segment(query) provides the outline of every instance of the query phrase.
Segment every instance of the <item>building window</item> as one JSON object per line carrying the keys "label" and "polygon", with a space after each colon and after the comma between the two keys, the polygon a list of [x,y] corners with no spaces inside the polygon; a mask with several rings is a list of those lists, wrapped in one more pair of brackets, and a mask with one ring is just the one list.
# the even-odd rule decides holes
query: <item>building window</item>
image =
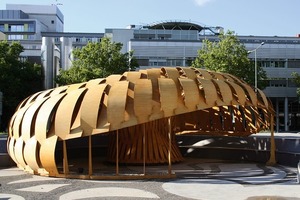
{"label": "building window", "polygon": [[289,59],[288,62],[288,68],[300,68],[300,60],[298,59]]}
{"label": "building window", "polygon": [[263,61],[259,61],[257,62],[258,66],[269,68],[283,68],[285,67],[285,63],[287,63],[283,60],[261,60]]}
{"label": "building window", "polygon": [[8,40],[23,40],[24,36],[25,35],[8,35]]}
{"label": "building window", "polygon": [[8,27],[10,32],[24,32],[24,25],[9,25]]}
{"label": "building window", "polygon": [[54,24],[54,20],[51,20],[51,24]]}

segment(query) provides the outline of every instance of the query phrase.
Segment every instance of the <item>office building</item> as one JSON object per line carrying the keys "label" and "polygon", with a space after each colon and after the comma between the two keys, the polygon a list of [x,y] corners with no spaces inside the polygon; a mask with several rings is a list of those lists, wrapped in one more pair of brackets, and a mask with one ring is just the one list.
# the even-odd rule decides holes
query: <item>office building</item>
{"label": "office building", "polygon": [[[5,32],[7,40],[18,40],[25,48],[25,52],[21,55],[28,59],[42,64],[45,72],[45,89],[55,87],[54,78],[60,68],[65,69],[69,69],[72,63],[72,49],[86,45],[88,41],[95,42],[100,41],[103,36],[110,37],[113,41],[123,43],[122,53],[132,50],[141,68],[168,66],[189,66],[192,61],[197,56],[197,52],[202,46],[203,39],[208,39],[214,41],[218,39],[218,33],[224,29],[221,27],[208,27],[188,21],[163,21],[145,26],[137,25],[130,25],[124,28],[113,28],[107,29],[102,33],[69,33],[63,32],[63,15],[56,5],[43,6],[15,5],[8,5],[6,10],[0,10],[0,31]],[[296,94],[296,86],[292,79],[291,72],[296,72],[300,73],[300,39],[295,33],[295,36],[284,37],[274,36],[237,36],[249,51],[256,49],[262,42],[265,44],[256,51],[257,65],[262,66],[266,72],[268,77],[268,85],[264,90],[265,94],[269,97],[272,102],[277,114],[276,119],[276,131],[295,131],[300,130],[300,111],[299,100]],[[254,60],[254,53],[250,53],[249,58]],[[45,22],[49,24],[49,29],[44,26]]]}

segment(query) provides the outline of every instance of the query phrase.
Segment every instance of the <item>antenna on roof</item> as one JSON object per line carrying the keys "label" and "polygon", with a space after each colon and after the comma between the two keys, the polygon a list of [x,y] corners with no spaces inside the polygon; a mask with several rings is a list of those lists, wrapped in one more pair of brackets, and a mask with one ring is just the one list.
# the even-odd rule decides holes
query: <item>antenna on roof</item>
{"label": "antenna on roof", "polygon": [[51,5],[56,5],[56,6],[60,5],[64,5],[56,0],[56,3]]}

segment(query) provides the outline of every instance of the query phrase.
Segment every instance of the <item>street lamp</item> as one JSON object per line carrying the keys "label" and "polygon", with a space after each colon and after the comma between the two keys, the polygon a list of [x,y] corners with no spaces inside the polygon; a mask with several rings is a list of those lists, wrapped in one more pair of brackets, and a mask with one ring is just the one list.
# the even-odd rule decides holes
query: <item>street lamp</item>
{"label": "street lamp", "polygon": [[259,48],[264,45],[264,42],[262,42],[254,49],[247,52],[250,53],[254,52],[254,56],[255,68],[255,92],[257,92],[257,58],[256,53]]}

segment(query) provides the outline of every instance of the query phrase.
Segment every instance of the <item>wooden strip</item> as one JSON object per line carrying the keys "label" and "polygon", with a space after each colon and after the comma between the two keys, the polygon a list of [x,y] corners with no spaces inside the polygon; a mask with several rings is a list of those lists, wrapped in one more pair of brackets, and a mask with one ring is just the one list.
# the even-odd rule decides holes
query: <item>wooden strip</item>
{"label": "wooden strip", "polygon": [[122,82],[117,82],[111,87],[108,95],[107,110],[107,119],[110,124],[110,130],[116,130],[120,128],[121,128],[121,123],[124,122],[125,118],[124,114],[125,110],[126,102],[127,98],[128,82],[126,81],[120,81]]}
{"label": "wooden strip", "polygon": [[255,92],[250,86],[246,84],[242,84],[242,87],[245,88],[245,89],[247,92],[249,96],[251,103],[253,106],[257,106],[257,96]]}
{"label": "wooden strip", "polygon": [[92,157],[93,159],[92,150],[92,136],[88,136],[89,142],[89,148],[88,146],[89,150],[89,161],[88,174],[90,177],[93,173],[93,162]]}
{"label": "wooden strip", "polygon": [[263,100],[262,105],[266,108],[270,107],[269,106],[268,104],[269,104],[267,99],[264,93],[259,89],[257,89],[257,91],[262,99]]}
{"label": "wooden strip", "polygon": [[23,116],[23,119],[21,125],[21,130],[23,139],[25,142],[30,139],[34,134],[35,136],[34,130],[35,118],[36,120],[35,116],[38,111],[38,110],[43,103],[47,100],[47,98],[43,98],[45,99],[38,100],[27,109]]}
{"label": "wooden strip", "polygon": [[110,123],[108,123],[107,117],[107,113],[108,95],[105,93],[107,92],[104,92],[102,97],[100,109],[98,118],[97,123],[97,128],[93,130],[92,134],[96,134],[109,132]]}
{"label": "wooden strip", "polygon": [[53,135],[42,141],[40,149],[40,159],[42,167],[49,173],[49,176],[57,176],[59,173],[57,169],[55,158],[55,151],[56,145],[58,138],[56,135]]}
{"label": "wooden strip", "polygon": [[[224,81],[218,80],[212,80],[218,85],[220,93],[222,97],[222,101],[223,101],[225,105],[230,105],[233,99],[232,93],[230,88],[228,84],[227,85]],[[218,105],[220,105],[219,103]]]}
{"label": "wooden strip", "polygon": [[63,173],[66,175],[70,174],[69,173],[69,169],[68,158],[67,149],[67,145],[65,140],[63,140]]}
{"label": "wooden strip", "polygon": [[201,73],[202,77],[207,80],[209,80],[213,78],[211,75],[208,71],[203,69],[197,68],[197,71]]}
{"label": "wooden strip", "polygon": [[24,114],[27,110],[32,104],[26,104],[25,106],[18,110],[16,116],[14,120],[13,127],[12,126],[13,137],[16,139],[22,136],[22,132],[20,131],[21,129],[21,123],[23,119],[24,115]]}
{"label": "wooden strip", "polygon": [[221,74],[223,73],[219,73],[211,71],[210,73],[214,76],[214,80],[220,80],[225,81],[225,79],[223,75]]}
{"label": "wooden strip", "polygon": [[134,83],[140,79],[141,77],[141,72],[135,71],[130,71],[132,72],[127,72],[127,81]]}
{"label": "wooden strip", "polygon": [[89,85],[89,87],[87,91],[84,96],[82,103],[80,121],[81,127],[83,131],[83,136],[93,135],[92,134],[94,129],[98,128],[97,127],[98,117],[101,105],[102,97],[105,90],[107,86],[107,84],[101,84],[99,85]]}
{"label": "wooden strip", "polygon": [[74,112],[77,102],[79,98],[83,93],[86,89],[87,88],[82,88],[80,89],[71,91],[63,98],[58,107],[56,112],[55,121],[55,132],[57,136],[64,140],[72,138],[76,138],[81,136],[82,134],[81,128],[77,133],[71,133],[71,127],[73,123],[72,120],[74,116]]}
{"label": "wooden strip", "polygon": [[181,67],[180,70],[181,68],[184,72],[187,78],[188,78],[194,81],[196,80],[197,76],[194,69],[185,67]]}
{"label": "wooden strip", "polygon": [[180,77],[179,73],[177,69],[173,67],[163,67],[162,70],[165,74],[164,74],[166,77],[174,80],[174,82],[178,81],[179,76]]}
{"label": "wooden strip", "polygon": [[171,140],[172,142],[171,133],[172,135],[171,130],[172,130],[171,123],[171,119],[169,116],[168,121],[168,137],[169,141],[168,150],[168,174],[170,175],[172,172],[172,161],[171,157],[172,151],[172,145]]}
{"label": "wooden strip", "polygon": [[175,84],[173,80],[171,79],[166,79],[160,78],[159,81],[159,85],[160,97],[161,107],[164,113],[164,116],[167,117],[174,115],[174,111],[177,107],[177,89]]}
{"label": "wooden strip", "polygon": [[55,96],[62,93],[65,93],[68,88],[68,86],[62,86],[54,89],[53,90],[50,94],[51,97]]}
{"label": "wooden strip", "polygon": [[15,156],[18,166],[22,167],[24,169],[26,167],[27,163],[25,161],[23,154],[24,142],[22,138],[17,138],[16,141],[14,148]]}
{"label": "wooden strip", "polygon": [[126,104],[124,114],[124,120],[121,124],[121,128],[129,127],[134,126],[138,124],[138,121],[136,116],[134,112],[134,84],[130,82],[129,81],[127,92]]}
{"label": "wooden strip", "polygon": [[78,83],[74,84],[68,85],[68,87],[66,91],[68,93],[75,91],[76,91],[81,88],[85,87],[86,83]]}
{"label": "wooden strip", "polygon": [[149,121],[149,116],[151,115],[152,111],[152,94],[153,96],[152,89],[152,85],[150,80],[145,79],[141,79],[137,81],[134,88],[134,112],[137,117],[139,123],[144,123]]}
{"label": "wooden strip", "polygon": [[245,105],[246,101],[246,95],[243,89],[237,84],[232,82],[226,81],[226,83],[230,85],[234,90],[234,92],[237,96],[238,100],[238,103],[241,105]]}
{"label": "wooden strip", "polygon": [[189,112],[194,111],[197,109],[197,106],[200,102],[200,97],[199,90],[197,85],[193,80],[189,79],[179,79],[180,84],[183,89],[184,101],[186,107],[188,108]]}
{"label": "wooden strip", "polygon": [[15,143],[16,139],[14,137],[10,137],[9,136],[8,141],[7,145],[8,143],[8,147],[7,149],[10,156],[15,163],[18,164],[18,162],[16,158],[15,151]]}
{"label": "wooden strip", "polygon": [[40,142],[44,141],[47,137],[48,136],[48,132],[52,124],[53,120],[53,118],[52,118],[55,112],[56,106],[59,102],[66,94],[67,93],[61,93],[63,94],[59,94],[51,98],[47,99],[48,100],[44,102],[40,108],[38,113],[37,114],[34,127],[34,131],[36,140]]}
{"label": "wooden strip", "polygon": [[105,79],[103,78],[96,78],[98,79],[94,79],[90,80],[87,82],[85,87],[89,88],[94,86],[97,85],[105,83]]}
{"label": "wooden strip", "polygon": [[158,82],[158,78],[162,77],[161,76],[161,70],[159,69],[147,69],[147,75],[149,80],[150,78],[152,85],[152,100],[153,98],[152,104],[153,108],[152,109],[152,113],[149,120],[154,120],[159,119],[163,117],[163,112],[161,111],[160,96]]}
{"label": "wooden strip", "polygon": [[107,84],[112,86],[116,83],[118,82],[123,78],[125,78],[121,75],[111,75],[105,78]]}
{"label": "wooden strip", "polygon": [[39,153],[37,141],[35,138],[36,137],[33,137],[26,141],[24,148],[24,158],[27,164],[34,172],[38,172],[39,167],[40,169],[39,162],[40,164],[39,157]]}
{"label": "wooden strip", "polygon": [[184,105],[184,101],[182,96],[181,95],[181,88],[178,78],[179,80],[180,75],[178,69],[173,67],[166,67],[162,68],[162,72],[163,71],[165,76],[168,78],[173,80],[175,84],[177,92],[177,106],[175,110],[174,109],[175,114],[180,114],[188,112],[188,110]]}
{"label": "wooden strip", "polygon": [[205,97],[206,104],[210,107],[212,107],[216,105],[216,101],[218,97],[217,92],[215,86],[211,80],[199,79],[198,77],[198,80],[203,88]]}

